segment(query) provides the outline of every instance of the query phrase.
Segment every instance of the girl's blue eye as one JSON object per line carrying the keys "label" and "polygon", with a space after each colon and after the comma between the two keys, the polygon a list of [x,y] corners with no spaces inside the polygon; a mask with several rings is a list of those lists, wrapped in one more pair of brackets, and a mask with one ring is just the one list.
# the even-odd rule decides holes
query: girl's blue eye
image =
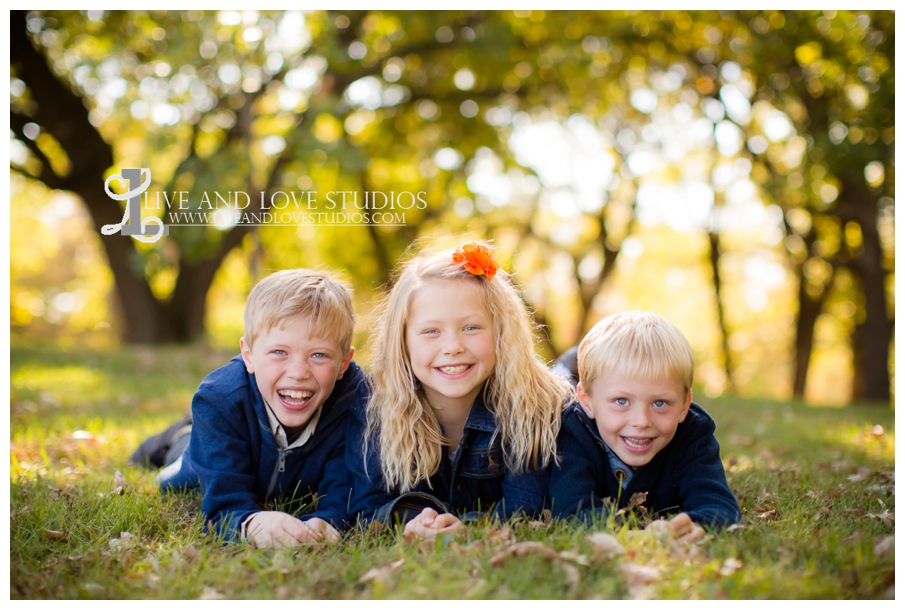
{"label": "girl's blue eye", "polygon": [[465,328],[466,331],[474,330],[478,330],[481,328],[475,325],[470,325],[466,327]]}

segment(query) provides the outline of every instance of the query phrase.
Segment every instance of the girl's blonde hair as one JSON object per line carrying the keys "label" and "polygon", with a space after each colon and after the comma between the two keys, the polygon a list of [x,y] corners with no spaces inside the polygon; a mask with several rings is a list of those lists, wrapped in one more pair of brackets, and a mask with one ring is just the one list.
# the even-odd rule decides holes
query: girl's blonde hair
{"label": "girl's blonde hair", "polygon": [[509,274],[500,269],[492,280],[469,273],[462,264],[453,262],[454,249],[437,251],[422,251],[405,263],[397,280],[378,308],[379,325],[373,340],[373,387],[367,410],[367,439],[379,438],[380,464],[388,490],[398,488],[402,494],[435,473],[440,466],[443,445],[448,443],[441,433],[438,419],[412,370],[406,345],[406,324],[413,295],[431,281],[456,280],[469,282],[480,288],[493,321],[496,364],[483,389],[485,405],[497,418],[507,468],[516,473],[547,466],[554,459],[563,403],[572,395],[572,388],[566,380],[551,373],[534,351],[533,321]]}

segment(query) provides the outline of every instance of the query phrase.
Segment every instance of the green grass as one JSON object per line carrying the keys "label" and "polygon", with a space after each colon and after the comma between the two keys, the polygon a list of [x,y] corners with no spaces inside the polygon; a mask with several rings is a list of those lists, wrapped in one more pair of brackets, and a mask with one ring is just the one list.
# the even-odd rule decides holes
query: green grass
{"label": "green grass", "polygon": [[[10,596],[14,599],[322,598],[341,599],[449,598],[644,598],[685,599],[813,598],[872,599],[894,597],[894,412],[887,407],[812,408],[801,404],[731,398],[701,401],[716,420],[728,477],[745,515],[743,526],[708,538],[692,549],[676,547],[640,529],[603,522],[591,528],[558,522],[472,525],[464,535],[423,545],[407,544],[395,530],[353,531],[337,546],[267,552],[203,536],[199,494],[159,497],[150,472],[128,467],[127,457],[142,439],[174,422],[188,409],[193,391],[205,374],[232,356],[196,347],[89,352],[15,348],[11,350]],[[620,555],[598,557],[588,536],[599,529],[613,534],[626,551]],[[505,556],[514,543],[541,542],[523,555]],[[639,580],[631,571],[631,564],[655,569]],[[119,469],[127,485],[114,477]]]}

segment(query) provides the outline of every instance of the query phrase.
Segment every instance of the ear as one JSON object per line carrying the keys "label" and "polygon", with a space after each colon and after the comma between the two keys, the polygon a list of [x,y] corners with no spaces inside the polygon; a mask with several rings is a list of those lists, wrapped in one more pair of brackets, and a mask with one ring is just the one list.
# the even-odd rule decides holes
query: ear
{"label": "ear", "polygon": [[341,363],[340,369],[338,373],[337,380],[341,379],[348,368],[352,360],[354,354],[355,348],[351,346],[345,359]]}
{"label": "ear", "polygon": [[595,419],[595,414],[591,404],[590,399],[581,382],[579,382],[576,387],[576,393],[580,405],[585,414],[591,419]]}
{"label": "ear", "polygon": [[251,358],[251,351],[249,346],[245,341],[243,336],[240,340],[240,347],[242,358],[246,366],[247,373],[254,374],[254,370]]}
{"label": "ear", "polygon": [[690,408],[690,405],[692,401],[692,393],[689,389],[689,392],[681,410],[678,421],[680,423],[684,422],[685,419]]}

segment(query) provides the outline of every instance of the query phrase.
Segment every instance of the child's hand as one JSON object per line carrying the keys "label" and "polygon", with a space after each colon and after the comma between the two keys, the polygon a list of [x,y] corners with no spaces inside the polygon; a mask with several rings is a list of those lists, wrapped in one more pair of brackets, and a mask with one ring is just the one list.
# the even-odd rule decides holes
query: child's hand
{"label": "child's hand", "polygon": [[403,534],[406,541],[419,540],[432,540],[438,535],[442,535],[455,533],[464,527],[461,521],[456,517],[449,513],[439,514],[433,509],[429,508],[425,508],[418,516],[408,522],[405,526]]}
{"label": "child's hand", "polygon": [[705,536],[705,531],[701,526],[692,521],[687,513],[681,513],[672,518],[668,523],[668,528],[671,534],[681,542],[686,544],[690,544]]}
{"label": "child's hand", "polygon": [[325,541],[332,544],[339,542],[341,535],[332,525],[320,518],[312,518],[303,522],[303,525],[307,526],[309,530],[309,541]]}
{"label": "child's hand", "polygon": [[292,547],[307,542],[313,542],[318,541],[310,526],[296,518],[286,513],[275,511],[264,511],[256,514],[246,523],[246,537],[254,541],[258,548],[275,548]]}

